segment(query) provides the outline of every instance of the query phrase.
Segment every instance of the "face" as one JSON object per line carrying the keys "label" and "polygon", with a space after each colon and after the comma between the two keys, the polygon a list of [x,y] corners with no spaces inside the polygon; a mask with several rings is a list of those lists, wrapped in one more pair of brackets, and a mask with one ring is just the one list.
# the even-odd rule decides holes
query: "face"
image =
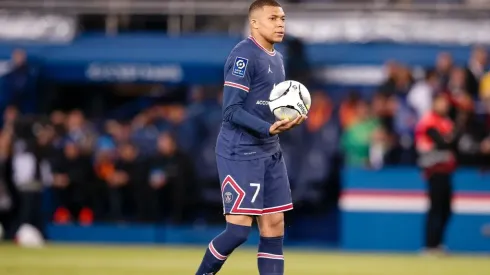
{"label": "face", "polygon": [[452,85],[459,87],[464,87],[466,82],[466,77],[465,72],[464,70],[460,68],[455,68],[457,69],[452,70],[451,75],[451,79]]}
{"label": "face", "polygon": [[165,155],[171,155],[174,151],[176,148],[175,142],[171,136],[165,133],[161,135],[158,140],[158,147],[159,151]]}
{"label": "face", "polygon": [[486,64],[487,64],[488,55],[486,49],[482,48],[477,48],[476,50],[475,48],[473,55],[475,60],[481,64],[485,65]]}
{"label": "face", "polygon": [[447,113],[449,109],[449,103],[446,97],[442,96],[439,96],[435,99],[434,104],[434,111],[442,115],[448,114]]}
{"label": "face", "polygon": [[437,68],[441,71],[447,71],[451,68],[453,63],[452,56],[448,53],[442,53],[438,56],[437,63]]}
{"label": "face", "polygon": [[125,144],[127,145],[123,145],[120,149],[119,147],[119,153],[122,159],[127,160],[131,160],[135,159],[137,153],[135,147],[131,146],[133,145]]}
{"label": "face", "polygon": [[279,43],[283,40],[285,33],[285,13],[281,7],[266,6],[261,9],[254,11],[251,16],[251,22],[252,28],[257,30],[261,36],[271,43]]}
{"label": "face", "polygon": [[357,106],[356,110],[357,112],[357,116],[360,120],[364,120],[368,118],[369,117],[369,113],[370,111],[369,106],[366,102],[362,101],[360,101]]}
{"label": "face", "polygon": [[26,53],[22,50],[18,49],[14,51],[12,55],[12,59],[13,63],[17,66],[23,65],[25,63],[26,59]]}
{"label": "face", "polygon": [[170,107],[168,114],[167,119],[173,123],[178,124],[182,123],[184,121],[185,117],[185,109],[181,106],[175,106],[171,108]]}
{"label": "face", "polygon": [[51,115],[50,119],[52,124],[57,125],[62,125],[65,121],[65,114],[63,112],[59,111],[54,111]]}
{"label": "face", "polygon": [[18,110],[14,107],[7,107],[4,112],[4,121],[7,122],[12,122],[17,118],[18,114]]}
{"label": "face", "polygon": [[76,145],[72,143],[70,143],[66,145],[64,149],[65,155],[66,157],[70,159],[74,159],[74,158],[78,157],[79,153],[79,151]]}
{"label": "face", "polygon": [[81,128],[84,122],[84,115],[79,111],[74,111],[70,113],[66,122],[68,123],[68,126],[70,129],[74,129]]}

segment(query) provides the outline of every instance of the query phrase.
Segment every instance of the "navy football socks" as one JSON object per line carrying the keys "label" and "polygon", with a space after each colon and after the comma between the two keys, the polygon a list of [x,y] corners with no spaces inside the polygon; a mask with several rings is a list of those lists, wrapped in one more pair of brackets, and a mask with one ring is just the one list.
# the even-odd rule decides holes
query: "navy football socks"
{"label": "navy football socks", "polygon": [[206,252],[199,268],[196,275],[214,275],[219,271],[229,255],[239,246],[244,243],[247,239],[251,230],[251,226],[244,226],[228,223],[227,224],[226,229],[219,235],[211,241]]}
{"label": "navy football socks", "polygon": [[284,265],[283,246],[283,242],[284,236],[278,237],[261,237],[260,239],[259,248],[257,256],[258,260],[258,266],[260,275],[284,275]]}

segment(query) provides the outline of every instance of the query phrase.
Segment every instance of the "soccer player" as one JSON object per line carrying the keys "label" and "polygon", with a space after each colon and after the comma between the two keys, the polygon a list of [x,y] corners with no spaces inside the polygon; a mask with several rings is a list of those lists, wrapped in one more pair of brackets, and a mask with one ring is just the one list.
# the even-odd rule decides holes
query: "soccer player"
{"label": "soccer player", "polygon": [[287,120],[277,121],[268,106],[268,98],[275,84],[285,81],[285,74],[282,55],[274,49],[274,44],[282,41],[285,33],[285,15],[279,3],[273,0],[255,0],[249,8],[250,37],[242,41],[232,50],[225,64],[225,77],[223,101],[223,120],[216,147],[217,165],[220,179],[225,218],[227,223],[226,229],[210,242],[196,275],[204,275],[217,274],[228,257],[235,249],[246,241],[250,232],[254,217],[257,218],[260,235],[260,242],[257,256],[259,273],[263,275],[278,275],[284,273],[283,241],[284,231],[284,212],[293,209],[290,188],[285,164],[280,148],[278,134],[302,123],[307,117],[302,115],[291,121]]}

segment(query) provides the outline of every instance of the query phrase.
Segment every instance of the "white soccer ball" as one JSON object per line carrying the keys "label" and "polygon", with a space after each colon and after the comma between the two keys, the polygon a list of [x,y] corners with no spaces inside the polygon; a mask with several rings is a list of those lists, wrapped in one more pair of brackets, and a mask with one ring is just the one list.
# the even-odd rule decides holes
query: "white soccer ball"
{"label": "white soccer ball", "polygon": [[40,248],[44,246],[45,242],[43,237],[40,231],[35,227],[29,224],[22,224],[16,234],[16,240],[18,245],[22,247],[31,248]]}
{"label": "white soccer ball", "polygon": [[269,99],[269,105],[270,109],[277,119],[281,120],[286,119],[292,120],[301,115],[307,115],[311,105],[311,97],[309,91],[304,85],[297,81],[287,80],[276,85],[271,92]]}

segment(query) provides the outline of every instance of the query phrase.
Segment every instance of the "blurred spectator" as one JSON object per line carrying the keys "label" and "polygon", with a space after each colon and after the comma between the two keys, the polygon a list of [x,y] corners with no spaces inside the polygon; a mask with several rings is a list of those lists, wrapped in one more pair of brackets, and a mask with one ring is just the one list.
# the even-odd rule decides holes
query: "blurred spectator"
{"label": "blurred spectator", "polygon": [[359,101],[356,109],[357,121],[343,133],[341,140],[341,145],[346,157],[346,164],[354,166],[369,166],[369,159],[370,149],[373,139],[373,135],[375,131],[380,125],[379,121],[371,116],[371,115],[368,103],[364,101]]}
{"label": "blurred spectator", "polygon": [[49,119],[54,131],[53,144],[55,148],[60,149],[62,145],[63,139],[65,137],[66,133],[65,122],[66,124],[66,114],[58,110],[54,110],[51,114]]}
{"label": "blurred spectator", "polygon": [[419,155],[418,163],[424,171],[424,176],[427,180],[428,184],[428,195],[430,202],[430,206],[427,217],[425,233],[425,247],[429,253],[437,252],[443,249],[444,235],[451,213],[451,203],[453,194],[452,181],[452,174],[456,166],[456,160],[454,154],[455,145],[458,139],[458,130],[448,116],[449,106],[450,103],[447,96],[442,93],[437,93],[434,98],[431,112],[427,113],[417,125],[416,134],[416,144]]}
{"label": "blurred spectator", "polygon": [[379,87],[378,91],[386,96],[393,96],[393,95],[405,97],[411,88],[414,80],[409,69],[406,67],[393,61],[390,61],[385,65],[386,69],[387,78],[383,84]]}
{"label": "blurred spectator", "polygon": [[19,48],[13,51],[11,59],[11,68],[5,79],[4,96],[9,97],[8,104],[15,106],[24,113],[34,112],[35,106],[28,105],[34,102],[33,98],[35,98],[35,91],[37,79],[37,73],[27,61],[27,55],[25,51]]}
{"label": "blurred spectator", "polygon": [[[109,176],[107,180],[109,191],[109,219],[117,221],[121,221],[134,214],[131,210],[135,208],[134,201],[138,199],[137,196],[140,193],[136,192],[139,185],[144,184],[147,180],[144,164],[138,159],[138,150],[132,143],[123,143],[118,146],[118,158],[115,163],[115,171]],[[145,216],[141,213],[137,213],[139,218]],[[141,211],[143,209],[137,209],[137,211]]]}
{"label": "blurred spectator", "polygon": [[464,69],[459,67],[454,67],[450,72],[450,76],[448,84],[446,88],[452,95],[464,94],[468,93],[467,88],[467,76]]}
{"label": "blurred spectator", "polygon": [[401,66],[399,69],[395,79],[395,89],[393,92],[394,95],[397,95],[402,97],[406,97],[406,96],[410,90],[413,84],[414,80],[409,68],[405,67],[406,66]]}
{"label": "blurred spectator", "polygon": [[481,147],[484,140],[489,131],[485,124],[485,121],[480,119],[476,113],[474,107],[474,103],[470,95],[466,93],[461,93],[451,97],[453,104],[452,110],[453,112],[453,118],[455,121],[456,127],[461,130],[460,136],[457,142],[457,157],[459,165],[484,166],[485,162],[485,153],[484,148]]}
{"label": "blurred spectator", "polygon": [[184,106],[176,104],[177,105],[172,105],[162,108],[163,116],[164,120],[163,128],[160,129],[164,131],[169,131],[176,135],[176,140],[178,147],[182,150],[186,152],[190,152],[195,151],[198,140],[198,136],[196,133],[196,127],[188,119],[187,115],[187,111]]}
{"label": "blurred spectator", "polygon": [[377,92],[373,95],[372,102],[372,111],[374,116],[379,119],[380,122],[386,130],[390,133],[394,131],[393,127],[394,122],[394,118],[397,108],[397,101],[395,96],[391,96],[387,95],[382,92]]}
{"label": "blurred spectator", "polygon": [[439,84],[442,89],[444,89],[448,86],[452,69],[453,69],[453,59],[452,55],[448,52],[440,52],[437,57],[436,64],[435,73],[438,79]]}
{"label": "blurred spectator", "polygon": [[95,134],[93,130],[89,124],[86,120],[84,114],[79,110],[72,110],[68,115],[65,122],[66,124],[66,134],[69,139],[76,143],[83,154],[88,154],[92,151],[95,141]]}
{"label": "blurred spectator", "polygon": [[473,111],[474,105],[474,101],[471,95],[467,92],[466,87],[466,76],[464,69],[455,67],[452,71],[450,81],[448,88],[446,92],[451,104],[450,106],[449,117],[454,121],[462,119],[463,118],[457,118],[462,115],[465,116]]}
{"label": "blurred spectator", "polygon": [[480,100],[486,100],[490,99],[490,72],[487,72],[482,76],[479,88],[479,96]]}
{"label": "blurred spectator", "polygon": [[[102,216],[110,218],[117,215],[111,211],[117,211],[112,204],[111,197],[113,192],[111,192],[111,180],[114,176],[115,172],[116,150],[115,144],[109,141],[104,140],[104,141],[99,142],[98,146],[93,155],[93,170],[95,178],[95,183],[94,188],[102,193],[107,193],[108,201],[104,201],[97,205],[97,216]],[[110,211],[107,214],[107,208]],[[122,217],[114,217],[116,219]]]}
{"label": "blurred spectator", "polygon": [[346,100],[342,102],[340,107],[339,112],[340,121],[342,128],[346,129],[348,128],[357,122],[358,118],[357,106],[361,100],[360,94],[356,91],[351,91],[348,95]]}
{"label": "blurred spectator", "polygon": [[13,144],[12,165],[13,181],[19,194],[19,201],[20,203],[18,216],[16,222],[16,226],[20,226],[24,224],[29,224],[34,226],[42,232],[43,231],[42,204],[42,192],[44,185],[51,183],[50,172],[50,168],[46,169],[43,165],[46,159],[43,148],[49,141],[49,133],[44,129],[45,125],[41,125],[36,122],[28,121],[27,126],[32,131],[37,127],[37,137],[27,136],[18,137]]}
{"label": "blurred spectator", "polygon": [[397,109],[394,120],[394,130],[395,132],[399,150],[397,164],[402,165],[411,165],[415,164],[415,157],[413,136],[414,134],[414,129],[417,122],[417,116],[415,111],[402,99],[397,99]]}
{"label": "blurred spectator", "polygon": [[17,107],[13,106],[8,106],[5,110],[3,114],[2,128],[6,130],[9,130],[13,132],[15,123],[19,115],[19,112]]}
{"label": "blurred spectator", "polygon": [[141,197],[138,199],[143,200],[151,205],[151,215],[155,221],[162,221],[162,219],[169,219],[174,223],[182,223],[188,216],[193,209],[192,200],[186,198],[197,198],[197,187],[194,178],[193,165],[189,157],[177,147],[176,139],[170,132],[163,132],[158,139],[158,153],[150,160],[149,167],[150,167],[149,182],[150,191],[148,197]]}
{"label": "blurred spectator", "polygon": [[64,146],[63,154],[56,160],[53,166],[53,181],[52,190],[58,206],[54,215],[55,222],[64,223],[69,221],[73,218],[78,217],[79,221],[83,223],[91,223],[93,212],[89,207],[91,206],[91,199],[99,199],[93,197],[96,195],[92,193],[94,181],[93,172],[90,158],[84,155],[76,142],[67,140]]}
{"label": "blurred spectator", "polygon": [[480,46],[473,49],[471,56],[466,69],[466,90],[472,97],[472,98],[476,99],[479,91],[480,81],[485,72],[488,62],[488,54],[486,48]]}
{"label": "blurred spectator", "polygon": [[391,61],[386,62],[385,66],[384,66],[386,73],[386,78],[382,85],[380,86],[378,90],[385,95],[391,95],[396,88],[396,80],[400,67],[400,65],[396,62],[391,60]]}
{"label": "blurred spectator", "polygon": [[445,71],[447,70],[442,71],[430,71],[426,73],[425,79],[418,82],[413,86],[409,93],[407,97],[407,101],[410,107],[416,111],[418,118],[420,118],[432,109],[432,98],[434,93],[439,91],[440,86],[441,82],[446,81],[446,86],[449,81],[450,71]]}
{"label": "blurred spectator", "polygon": [[387,165],[399,164],[400,155],[398,151],[396,151],[396,140],[392,134],[384,127],[377,127],[373,133],[371,146],[369,152],[369,161],[370,167],[375,169],[379,169]]}
{"label": "blurred spectator", "polygon": [[159,133],[158,129],[154,123],[152,115],[150,111],[144,111],[136,116],[132,121],[131,126],[132,130],[131,139],[139,149],[139,152],[141,155],[148,156],[152,154],[156,151],[156,146],[157,140]]}

